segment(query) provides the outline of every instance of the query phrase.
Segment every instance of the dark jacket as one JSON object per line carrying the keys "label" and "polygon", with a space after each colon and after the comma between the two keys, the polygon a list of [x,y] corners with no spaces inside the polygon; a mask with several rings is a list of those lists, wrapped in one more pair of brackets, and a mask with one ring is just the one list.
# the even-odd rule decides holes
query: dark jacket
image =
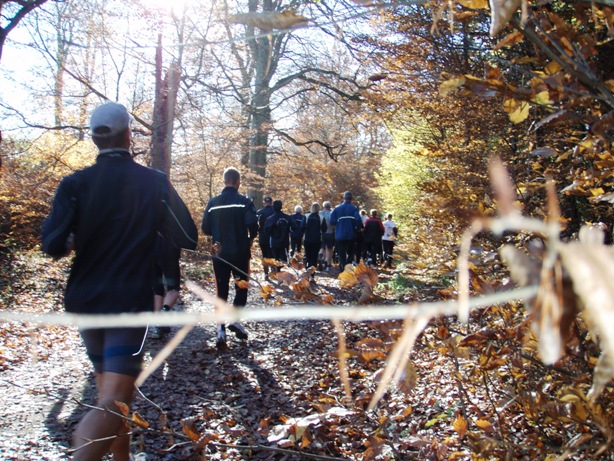
{"label": "dark jacket", "polygon": [[379,243],[385,231],[382,221],[378,218],[369,218],[364,224],[364,230],[363,234],[365,242],[374,243]]}
{"label": "dark jacket", "polygon": [[64,178],[57,189],[52,211],[42,227],[42,250],[53,257],[62,257],[66,252],[66,239],[73,232],[75,236],[75,255],[65,293],[65,309],[70,312],[97,314],[146,311],[153,309],[152,282],[154,276],[157,234],[161,234],[176,247],[192,249],[196,247],[198,235],[196,227],[187,208],[163,173],[142,166],[134,162],[126,149],[102,151],[94,165]]}
{"label": "dark jacket", "polygon": [[316,243],[322,241],[322,235],[326,232],[327,228],[326,220],[321,216],[317,213],[310,213],[306,218],[303,224],[304,234],[304,239],[305,243]]}
{"label": "dark jacket", "polygon": [[304,226],[305,216],[301,213],[295,212],[291,217],[291,223],[292,225],[290,233],[291,237],[296,238],[303,237],[304,231]]}
{"label": "dark jacket", "polygon": [[280,211],[276,211],[265,221],[264,231],[269,239],[269,244],[271,248],[287,248],[289,245],[289,237],[292,224],[290,216]]}
{"label": "dark jacket", "polygon": [[355,238],[356,232],[362,225],[362,220],[361,220],[358,208],[350,202],[346,200],[332,211],[331,215],[330,224],[335,227],[335,240],[352,240]]}
{"label": "dark jacket", "polygon": [[239,258],[248,258],[252,255],[250,249],[252,240],[256,235],[258,226],[257,221],[256,210],[252,200],[239,193],[237,189],[231,186],[226,186],[220,195],[213,197],[209,202],[205,210],[201,227],[204,233],[211,236],[214,243],[219,243],[221,247],[220,257],[226,260],[233,260]]}
{"label": "dark jacket", "polygon": [[257,211],[258,221],[258,231],[259,241],[262,246],[263,243],[268,246],[269,242],[269,237],[265,235],[264,228],[266,220],[271,216],[274,212],[272,205],[270,205],[262,208]]}

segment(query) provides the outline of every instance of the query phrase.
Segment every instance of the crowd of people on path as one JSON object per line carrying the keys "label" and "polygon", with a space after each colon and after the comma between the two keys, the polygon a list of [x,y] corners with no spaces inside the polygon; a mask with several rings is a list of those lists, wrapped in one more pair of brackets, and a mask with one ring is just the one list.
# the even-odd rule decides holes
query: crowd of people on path
{"label": "crowd of people on path", "polygon": [[[293,214],[289,215],[282,211],[283,203],[268,196],[264,198],[263,207],[257,211],[259,225],[258,238],[263,259],[272,258],[286,264],[290,258],[300,254],[304,247],[304,261],[307,268],[314,267],[320,271],[330,272],[335,264],[342,271],[348,263],[357,264],[362,260],[371,267],[381,266],[392,267],[394,243],[398,235],[398,229],[389,212],[383,222],[377,210],[372,208],[368,214],[354,205],[352,192],[346,191],[343,195],[343,202],[333,208],[330,201],[324,201],[322,207],[316,202],[311,205],[309,214],[304,215],[302,205],[296,205]],[[265,279],[268,279],[269,267],[264,264]]]}
{"label": "crowd of people on path", "polygon": [[[57,260],[75,251],[64,297],[65,311],[77,314],[118,314],[171,310],[178,299],[181,282],[179,260],[182,249],[194,250],[198,242],[198,229],[185,204],[171,184],[167,175],[136,163],[130,154],[132,117],[122,104],[107,102],[97,107],[90,116],[90,134],[99,151],[95,164],[63,178],[56,192],[51,212],[42,225],[42,250]],[[217,297],[228,302],[231,283],[235,289],[232,304],[239,309],[247,305],[248,285],[236,282],[249,280],[253,241],[258,240],[263,260],[271,258],[283,263],[304,253],[306,266],[329,272],[336,263],[342,271],[346,264],[357,263],[362,259],[370,265],[392,265],[392,255],[398,230],[389,213],[383,223],[376,210],[360,211],[352,202],[352,192],[343,193],[343,202],[333,208],[330,201],[312,204],[306,216],[301,205],[295,206],[293,215],[285,214],[281,200],[264,197],[262,208],[257,210],[252,200],[239,192],[242,177],[236,168],[230,167],[223,172],[224,187],[220,194],[210,199],[204,211],[201,230],[209,237]],[[134,384],[142,369],[148,327],[101,327],[80,329],[82,340],[95,372],[98,394],[96,408],[92,408],[78,424],[73,437],[73,460],[101,460],[108,452],[118,461],[130,461],[130,435],[124,422],[119,402],[130,405],[134,395]],[[216,329],[216,347],[221,350],[227,347],[226,325],[220,322]],[[240,340],[248,340],[249,334],[240,322],[232,322],[227,327]],[[152,337],[163,337],[169,334],[170,327],[153,328]],[[271,266],[264,264],[264,274],[267,279]]]}

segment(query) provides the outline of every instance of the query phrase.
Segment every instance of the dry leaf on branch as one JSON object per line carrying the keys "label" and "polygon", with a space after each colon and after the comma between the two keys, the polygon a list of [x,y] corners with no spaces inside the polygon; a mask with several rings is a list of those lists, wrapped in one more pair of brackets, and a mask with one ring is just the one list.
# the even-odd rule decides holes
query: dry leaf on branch
{"label": "dry leaf on branch", "polygon": [[246,13],[233,15],[228,18],[229,23],[242,24],[259,28],[266,31],[275,30],[273,29],[282,30],[304,27],[308,25],[309,19],[291,10],[287,10],[282,12],[270,11]]}
{"label": "dry leaf on branch", "polygon": [[275,280],[283,284],[290,286],[297,281],[297,277],[293,274],[289,272],[285,271],[281,271],[277,272],[273,272],[269,274],[270,279]]}
{"label": "dry leaf on branch", "polygon": [[235,284],[238,288],[243,289],[249,289],[250,286],[249,281],[240,279],[236,278],[238,279],[234,279]]}
{"label": "dry leaf on branch", "polygon": [[[491,12],[491,21],[490,34],[492,38],[499,33],[509,22],[523,2],[523,0],[489,0]],[[527,0],[524,0],[526,4]]]}
{"label": "dry leaf on branch", "polygon": [[273,258],[263,258],[262,263],[264,268],[279,268],[284,267],[284,263]]}
{"label": "dry leaf on branch", "polygon": [[[593,229],[583,228],[580,233],[581,241],[562,244],[559,250],[562,262],[573,282],[573,290],[581,301],[591,330],[598,339],[601,349],[606,356],[599,371],[598,380],[603,381],[606,361],[610,357],[614,357],[614,287],[611,282],[614,278],[614,248],[597,242],[600,238],[595,236],[597,230]],[[598,383],[592,395],[597,392]],[[601,234],[600,240],[603,241],[603,235]]]}
{"label": "dry leaf on branch", "polygon": [[200,417],[196,417],[186,418],[181,421],[182,430],[184,434],[188,436],[188,438],[194,442],[200,441],[202,435],[196,427],[196,422],[200,420]]}

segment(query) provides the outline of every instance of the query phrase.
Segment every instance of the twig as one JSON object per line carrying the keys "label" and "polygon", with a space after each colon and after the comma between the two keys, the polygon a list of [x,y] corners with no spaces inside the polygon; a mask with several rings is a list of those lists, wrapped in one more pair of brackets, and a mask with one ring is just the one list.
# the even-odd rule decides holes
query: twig
{"label": "twig", "polygon": [[[340,319],[355,322],[370,320],[388,320],[422,316],[435,317],[442,315],[455,315],[458,311],[459,302],[455,300],[398,305],[338,306],[322,305],[318,306],[288,305],[287,309],[276,308],[258,309],[245,308],[238,310],[209,294],[193,282],[187,281],[187,286],[206,302],[220,304],[225,308],[224,312],[204,313],[171,312],[161,313],[148,312],[111,315],[91,315],[64,313],[27,314],[22,312],[7,310],[0,311],[0,321],[8,321],[24,323],[33,323],[39,325],[61,325],[76,326],[83,329],[88,328],[137,327],[155,323],[164,326],[180,326],[193,324],[240,321],[263,321],[321,320]],[[474,309],[534,297],[539,287],[533,285],[468,299],[469,309]]]}
{"label": "twig", "polygon": [[270,451],[278,453],[282,453],[303,458],[308,458],[329,461],[344,461],[349,458],[342,458],[306,453],[301,451],[285,449],[283,448],[266,446],[258,444],[254,445],[236,445],[211,442],[210,445],[220,447],[233,448],[243,450],[266,451]]}

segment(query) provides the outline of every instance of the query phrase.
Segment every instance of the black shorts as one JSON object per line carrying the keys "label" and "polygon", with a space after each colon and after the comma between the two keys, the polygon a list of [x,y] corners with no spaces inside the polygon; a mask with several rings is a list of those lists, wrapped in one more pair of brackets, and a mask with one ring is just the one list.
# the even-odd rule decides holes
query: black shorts
{"label": "black shorts", "polygon": [[88,356],[94,367],[95,373],[112,372],[132,376],[138,376],[142,370],[143,354],[143,344],[147,329],[143,327],[132,327],[130,328],[106,328],[81,330],[80,333]]}
{"label": "black shorts", "polygon": [[323,236],[323,248],[333,248],[334,244],[334,234],[332,233],[325,233]]}
{"label": "black shorts", "polygon": [[157,262],[156,267],[156,275],[153,287],[154,293],[155,295],[164,296],[166,291],[179,290],[181,281],[181,275],[178,255],[172,254],[166,260]]}

